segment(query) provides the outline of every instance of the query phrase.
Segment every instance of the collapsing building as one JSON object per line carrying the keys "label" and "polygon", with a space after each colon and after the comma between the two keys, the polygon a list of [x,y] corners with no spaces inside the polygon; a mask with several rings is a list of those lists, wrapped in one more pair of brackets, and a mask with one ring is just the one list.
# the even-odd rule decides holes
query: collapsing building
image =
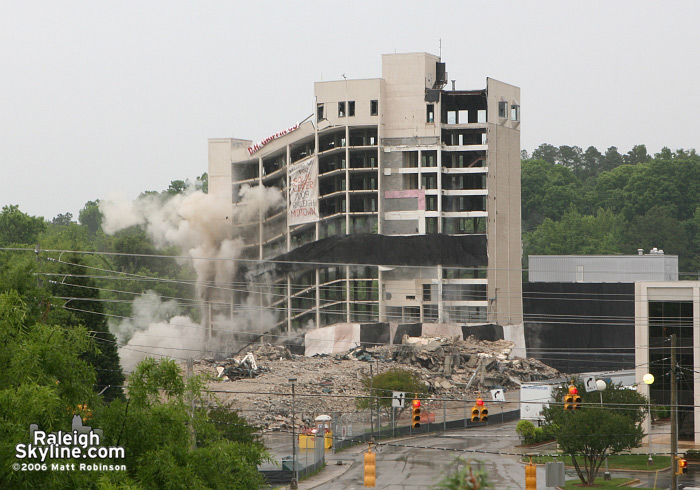
{"label": "collapsing building", "polygon": [[232,301],[242,307],[265,308],[275,313],[278,331],[291,332],[311,325],[318,327],[340,323],[369,323],[382,322],[522,325],[520,187],[520,89],[489,78],[484,90],[445,89],[449,78],[441,58],[425,53],[382,55],[382,78],[317,82],[314,87],[315,113],[302,121],[259,142],[229,138],[209,139],[209,193],[235,208],[251,187],[263,186],[278,190],[282,205],[231,224],[233,234],[244,241],[237,278],[247,285],[244,292],[233,292]]}

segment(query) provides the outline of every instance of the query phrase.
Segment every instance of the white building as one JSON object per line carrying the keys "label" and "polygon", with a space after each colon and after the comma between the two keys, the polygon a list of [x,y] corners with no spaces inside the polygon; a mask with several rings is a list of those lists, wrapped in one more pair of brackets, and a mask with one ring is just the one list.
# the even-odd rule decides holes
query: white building
{"label": "white building", "polygon": [[278,326],[290,331],[310,324],[321,326],[342,322],[412,322],[521,324],[520,89],[489,78],[482,90],[445,90],[449,78],[441,58],[425,53],[382,55],[382,78],[317,82],[314,87],[315,114],[301,117],[302,121],[259,142],[229,138],[209,139],[209,193],[233,206],[241,206],[241,190],[247,185],[277,188],[286,203],[286,208],[235,224],[234,234],[245,241],[244,259],[295,261],[295,266],[277,266],[269,295],[261,302],[278,313]]}

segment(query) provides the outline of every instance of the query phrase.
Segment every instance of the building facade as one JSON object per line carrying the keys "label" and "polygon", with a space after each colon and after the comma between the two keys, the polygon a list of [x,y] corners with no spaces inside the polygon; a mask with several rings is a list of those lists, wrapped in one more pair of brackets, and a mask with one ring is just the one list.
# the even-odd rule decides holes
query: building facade
{"label": "building facade", "polygon": [[[636,377],[638,381],[638,390],[650,397],[652,405],[669,407],[671,403],[671,335],[676,335],[676,384],[679,439],[700,444],[700,433],[696,429],[700,424],[700,379],[697,375],[697,367],[700,363],[700,281],[664,281],[662,282],[636,282],[635,287],[635,355]],[[646,373],[651,373],[654,377],[653,384],[647,385],[641,381]],[[647,418],[645,432],[650,433],[649,419]]]}
{"label": "building facade", "polygon": [[425,53],[382,55],[382,78],[317,82],[314,87],[315,113],[298,124],[258,142],[230,138],[209,140],[209,193],[235,208],[244,205],[248,187],[264,186],[278,190],[285,206],[233,223],[233,234],[246,244],[241,258],[255,262],[246,273],[270,279],[258,302],[276,313],[278,326],[291,330],[309,325],[323,326],[341,322],[424,322],[516,325],[522,323],[520,176],[520,89],[489,78],[484,89],[447,91],[447,68],[439,57]]}

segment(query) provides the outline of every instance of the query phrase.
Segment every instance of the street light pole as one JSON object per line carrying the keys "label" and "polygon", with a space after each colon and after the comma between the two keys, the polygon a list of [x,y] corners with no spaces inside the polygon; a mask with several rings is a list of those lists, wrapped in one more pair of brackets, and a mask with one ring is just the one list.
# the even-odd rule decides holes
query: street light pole
{"label": "street light pole", "polygon": [[292,393],[292,452],[293,450],[292,461],[293,466],[292,475],[292,479],[290,483],[290,489],[295,490],[298,488],[296,456],[296,443],[295,420],[295,384],[298,378],[289,378],[289,382],[291,383]]}
{"label": "street light pole", "polygon": [[649,419],[648,450],[648,465],[653,465],[653,459],[651,455],[652,451],[652,426],[653,420],[650,405],[651,407],[651,386],[654,382],[655,379],[652,373],[648,373],[643,376],[643,382],[647,385],[648,389],[648,415]]}
{"label": "street light pole", "polygon": [[[607,385],[604,380],[596,380],[596,387],[599,392],[600,396],[600,401],[601,409],[603,406],[602,392],[606,389]],[[606,455],[605,460],[604,481],[611,480],[611,475],[609,471],[608,460],[608,455]]]}

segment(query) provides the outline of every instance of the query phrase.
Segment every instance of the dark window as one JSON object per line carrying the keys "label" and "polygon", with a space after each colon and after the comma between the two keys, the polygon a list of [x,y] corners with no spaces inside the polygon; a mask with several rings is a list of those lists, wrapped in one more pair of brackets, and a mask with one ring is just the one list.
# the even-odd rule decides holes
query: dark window
{"label": "dark window", "polygon": [[355,101],[349,101],[348,104],[348,116],[355,116]]}
{"label": "dark window", "polygon": [[324,104],[317,104],[317,121],[320,121],[324,119]]}
{"label": "dark window", "polygon": [[370,103],[370,115],[373,116],[377,116],[378,114],[378,100],[371,100]]}
{"label": "dark window", "polygon": [[499,118],[507,118],[507,105],[508,105],[506,101],[500,101],[498,104],[498,114]]}
{"label": "dark window", "polygon": [[427,302],[431,301],[431,284],[423,284],[423,301]]}
{"label": "dark window", "polygon": [[338,117],[345,117],[345,102],[338,102]]}
{"label": "dark window", "polygon": [[429,123],[434,123],[434,104],[427,104],[426,122]]}

